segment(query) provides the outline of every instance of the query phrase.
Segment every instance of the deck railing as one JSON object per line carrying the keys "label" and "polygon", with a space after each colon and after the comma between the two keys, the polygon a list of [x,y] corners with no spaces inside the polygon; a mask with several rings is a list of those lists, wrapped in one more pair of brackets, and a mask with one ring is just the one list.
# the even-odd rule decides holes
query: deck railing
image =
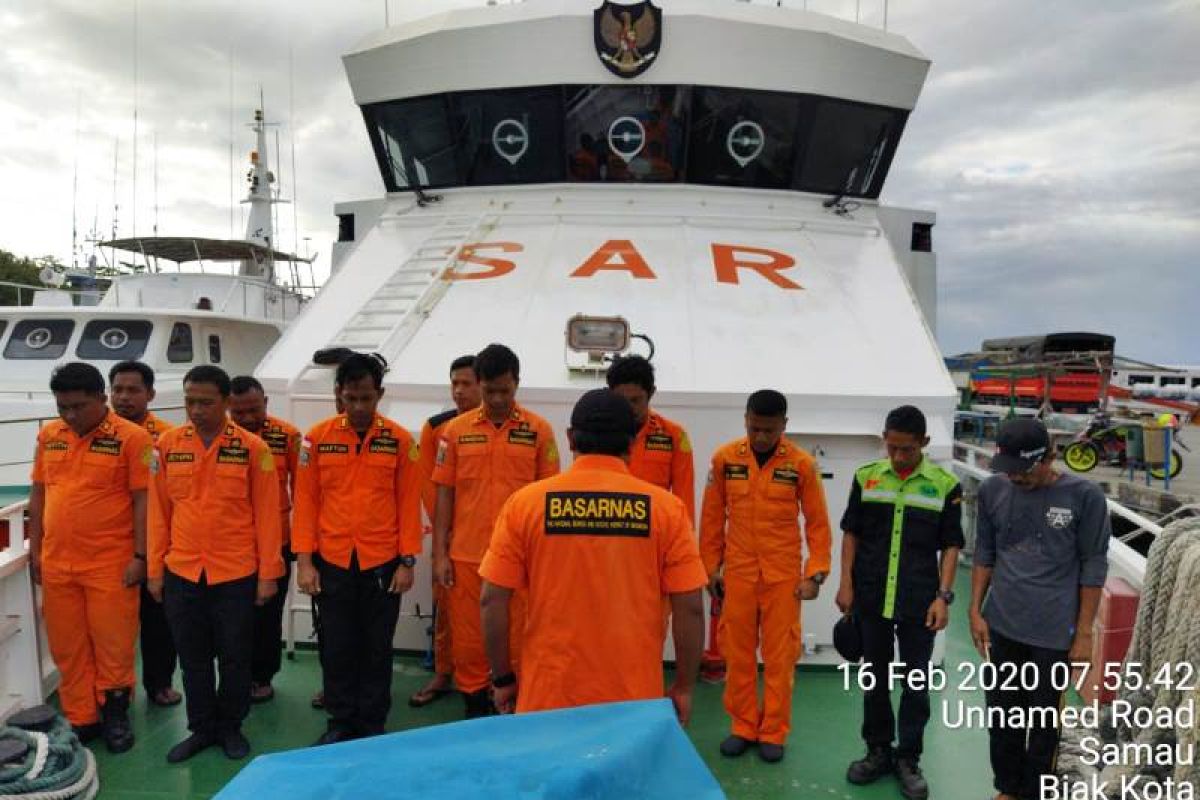
{"label": "deck railing", "polygon": [[39,704],[57,688],[58,673],[46,649],[39,602],[40,590],[34,585],[29,567],[30,558],[25,533],[26,500],[0,508],[0,523],[7,526],[8,544],[0,553],[0,723],[22,708]]}

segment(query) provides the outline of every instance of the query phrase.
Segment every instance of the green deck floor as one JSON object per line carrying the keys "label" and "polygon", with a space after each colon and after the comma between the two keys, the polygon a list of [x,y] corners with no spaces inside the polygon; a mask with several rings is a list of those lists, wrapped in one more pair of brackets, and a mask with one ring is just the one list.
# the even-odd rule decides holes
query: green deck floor
{"label": "green deck floor", "polygon": [[[728,732],[727,719],[721,704],[721,686],[699,685],[688,735],[730,798],[749,800],[773,798],[823,798],[849,800],[901,797],[893,778],[869,787],[855,787],[844,780],[845,765],[863,752],[859,734],[862,704],[858,692],[844,692],[840,672],[822,669],[801,670],[797,673],[792,734],[785,759],[777,765],[763,764],[752,751],[739,759],[722,759],[716,748]],[[114,757],[100,744],[92,746],[99,764],[103,800],[211,797],[247,763],[228,761],[215,747],[182,765],[168,765],[164,759],[169,748],[187,733],[183,705],[167,709],[148,706],[140,691],[132,714],[138,742],[131,752]],[[309,707],[310,694],[320,685],[320,669],[314,652],[302,651],[285,664],[275,683],[276,699],[254,707],[243,729],[253,745],[252,755],[303,747],[313,741],[324,731],[324,714]],[[933,696],[933,717],[926,735],[926,752],[922,762],[935,799],[988,798],[990,789],[986,734],[978,730],[947,730],[941,723],[941,704],[958,701],[960,695],[952,689]],[[396,659],[389,732],[461,719],[462,702],[453,695],[422,709],[409,709],[405,699],[428,678],[415,658]],[[965,603],[954,605],[947,665],[953,677],[955,664],[974,658],[967,633]],[[981,693],[964,698],[971,706],[984,702]],[[966,597],[965,575],[960,577],[960,597]]]}

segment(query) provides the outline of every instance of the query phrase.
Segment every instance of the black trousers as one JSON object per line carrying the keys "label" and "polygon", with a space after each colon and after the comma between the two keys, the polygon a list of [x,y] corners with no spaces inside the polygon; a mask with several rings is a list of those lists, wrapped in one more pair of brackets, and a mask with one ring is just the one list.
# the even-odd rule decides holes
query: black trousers
{"label": "black trousers", "polygon": [[164,604],[182,670],[189,730],[214,735],[239,728],[249,711],[251,674],[250,668],[257,576],[253,575],[237,580],[210,585],[202,573],[199,583],[190,581],[167,570],[164,583]]}
{"label": "black trousers", "polygon": [[392,641],[400,610],[400,595],[387,592],[399,561],[394,560],[368,570],[359,569],[356,552],[347,570],[318,558],[314,559],[319,573],[321,590],[317,597],[320,619],[319,650],[323,673],[324,706],[329,716],[329,727],[366,735],[382,734],[391,704]]}
{"label": "black trousers", "polygon": [[251,666],[252,680],[254,684],[270,684],[275,675],[280,671],[283,629],[282,623],[291,576],[291,560],[290,553],[284,553],[285,574],[277,580],[277,593],[264,605],[255,607],[254,617],[253,649]]}
{"label": "black trousers", "polygon": [[[994,777],[994,786],[998,792],[1030,800],[1040,796],[1040,775],[1053,773],[1060,733],[1056,728],[1034,727],[1027,730],[989,728],[990,756]],[[987,707],[1016,708],[1059,708],[1062,693],[1055,690],[1052,675],[1055,663],[1067,663],[1068,651],[1036,647],[1004,637],[993,629],[990,633],[991,659],[1000,671],[1001,680],[1010,673],[1002,665],[1012,663],[1018,666],[1016,675],[1021,676],[1020,665],[1031,663],[1036,666],[1036,685],[1031,689],[1023,689],[1024,680],[1013,681],[1016,688],[986,692]]]}
{"label": "black trousers", "polygon": [[140,649],[142,669],[142,682],[147,694],[153,694],[163,689],[171,687],[176,664],[176,652],[170,628],[167,621],[164,604],[154,599],[143,584],[141,588],[141,595],[139,615],[140,619]]}
{"label": "black trousers", "polygon": [[[880,615],[860,612],[859,616],[864,648],[864,669],[875,676],[874,690],[864,693],[862,736],[868,746],[888,747],[898,738],[897,757],[918,760],[923,750],[923,734],[930,717],[930,702],[927,687],[929,663],[932,657],[935,635],[920,621],[889,620]],[[889,680],[896,642],[899,646],[899,663],[903,666],[898,724],[892,708]],[[909,688],[907,677],[913,672],[926,674],[915,676],[921,688]]]}

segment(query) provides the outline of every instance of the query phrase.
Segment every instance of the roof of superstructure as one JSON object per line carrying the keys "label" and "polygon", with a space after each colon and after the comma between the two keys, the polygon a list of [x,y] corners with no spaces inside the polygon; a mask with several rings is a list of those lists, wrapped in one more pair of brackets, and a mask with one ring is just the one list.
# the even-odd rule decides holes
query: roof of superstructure
{"label": "roof of superstructure", "polygon": [[520,3],[445,11],[384,29],[366,38],[343,58],[355,99],[359,105],[444,92],[563,83],[568,84],[689,84],[817,94],[903,109],[913,109],[929,67],[929,59],[902,36],[822,14],[797,9],[715,0],[663,0],[663,43],[656,63],[636,80],[622,81],[603,68],[592,46],[593,5],[575,0],[531,0]]}
{"label": "roof of superstructure", "polygon": [[258,262],[273,261],[306,261],[303,258],[250,241],[201,238],[193,237],[139,237],[112,240],[100,243],[99,247],[108,247],[180,263],[202,260],[219,261],[231,261],[252,260]]}

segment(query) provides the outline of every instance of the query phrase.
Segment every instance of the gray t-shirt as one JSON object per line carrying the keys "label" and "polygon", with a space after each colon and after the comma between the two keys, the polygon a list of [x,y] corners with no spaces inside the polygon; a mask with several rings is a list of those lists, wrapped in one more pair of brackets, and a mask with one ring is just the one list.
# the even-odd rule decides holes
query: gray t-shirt
{"label": "gray t-shirt", "polygon": [[974,564],[993,568],[990,592],[984,603],[983,614],[989,625],[1003,636],[1030,645],[1064,651],[1069,649],[1075,634],[1080,586],[1103,587],[1107,574],[1107,551],[1112,529],[1103,492],[1096,484],[1072,475],[1061,475],[1049,486],[1033,490],[1018,489],[1003,475],[994,475],[983,482],[978,492],[978,520]]}

